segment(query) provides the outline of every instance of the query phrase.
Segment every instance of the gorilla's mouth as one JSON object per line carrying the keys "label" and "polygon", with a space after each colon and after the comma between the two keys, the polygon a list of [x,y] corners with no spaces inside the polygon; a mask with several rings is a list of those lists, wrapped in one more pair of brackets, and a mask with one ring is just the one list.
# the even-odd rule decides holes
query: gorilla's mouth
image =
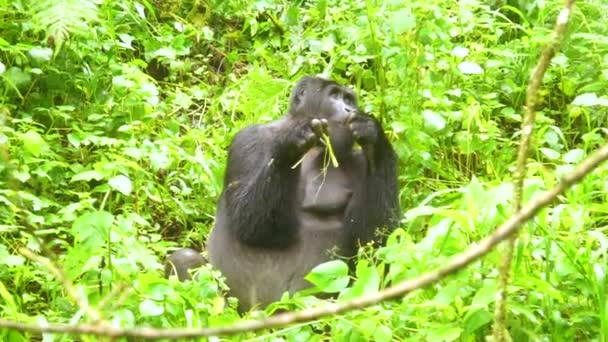
{"label": "gorilla's mouth", "polygon": [[313,214],[317,216],[324,217],[336,216],[340,216],[344,213],[347,203],[338,203],[334,204],[314,204],[302,205],[302,210],[308,213]]}

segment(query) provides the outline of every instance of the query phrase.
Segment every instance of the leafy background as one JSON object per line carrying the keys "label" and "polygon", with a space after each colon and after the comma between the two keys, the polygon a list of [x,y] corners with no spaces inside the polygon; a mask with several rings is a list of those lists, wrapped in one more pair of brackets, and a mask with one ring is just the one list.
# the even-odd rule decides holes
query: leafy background
{"label": "leafy background", "polygon": [[[486,235],[511,214],[511,181],[528,78],[542,47],[547,43],[562,1],[486,0],[376,1],[372,0],[264,1],[0,0],[0,317],[35,322],[78,322],[84,314],[49,271],[19,254],[22,246],[57,260],[70,280],[109,321],[125,327],[144,325],[157,327],[223,325],[240,320],[218,272],[204,266],[198,282],[180,283],[161,274],[164,255],[181,245],[201,249],[214,218],[215,202],[221,190],[227,147],[234,133],[250,123],[272,121],[285,113],[290,89],[301,76],[318,73],[354,87],[366,109],[381,119],[400,157],[400,201],[405,213],[401,225],[384,248],[362,248],[354,282],[345,288],[346,270],[338,263],[327,264],[312,275],[324,291],[340,291],[340,298],[351,298],[432,269]],[[514,340],[608,340],[607,263],[608,169],[602,167],[559,199],[559,203],[542,211],[524,230],[516,246],[508,306],[510,331]],[[572,16],[568,36],[545,78],[525,194],[527,200],[555,184],[563,174],[605,141],[608,125],[608,3],[604,0],[579,2]],[[234,336],[232,340],[339,341],[476,341],[490,334],[500,250],[460,273],[399,300],[307,324]],[[271,305],[265,312],[314,306],[322,300],[302,295]],[[1,329],[0,338],[25,342],[35,335]],[[72,339],[48,335],[44,339]]]}

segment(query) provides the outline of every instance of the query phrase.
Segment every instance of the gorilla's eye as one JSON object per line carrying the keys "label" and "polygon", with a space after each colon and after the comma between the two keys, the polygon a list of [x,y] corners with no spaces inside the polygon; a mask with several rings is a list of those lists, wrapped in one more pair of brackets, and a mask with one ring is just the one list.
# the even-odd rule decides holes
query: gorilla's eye
{"label": "gorilla's eye", "polygon": [[330,90],[329,95],[331,98],[336,99],[340,98],[342,94],[341,90],[337,87],[332,87]]}
{"label": "gorilla's eye", "polygon": [[351,95],[348,95],[344,96],[344,101],[346,104],[354,106],[355,104],[355,98]]}

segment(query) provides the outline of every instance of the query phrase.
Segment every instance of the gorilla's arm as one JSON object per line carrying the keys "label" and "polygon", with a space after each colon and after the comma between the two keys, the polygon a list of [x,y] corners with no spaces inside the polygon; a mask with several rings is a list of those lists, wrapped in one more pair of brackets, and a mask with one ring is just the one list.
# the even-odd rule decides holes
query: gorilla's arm
{"label": "gorilla's arm", "polygon": [[[374,239],[374,235],[377,228],[387,228],[391,231],[398,226],[400,218],[398,183],[397,157],[391,144],[378,120],[368,114],[358,114],[351,125],[355,137],[362,148],[367,159],[368,164],[366,178],[364,182],[364,189],[358,210],[348,213],[355,223],[352,232],[363,243],[379,239]],[[356,241],[354,237],[351,241]]]}
{"label": "gorilla's arm", "polygon": [[381,214],[377,220],[392,230],[397,227],[400,219],[400,209],[399,205],[397,157],[391,144],[386,136],[382,127],[378,121],[372,118],[377,126],[378,136],[375,144],[370,147],[374,149],[371,154],[373,161],[371,165],[372,169],[369,175],[368,192],[369,200],[373,203],[377,203],[378,207],[372,212]]}
{"label": "gorilla's arm", "polygon": [[228,227],[238,239],[246,244],[268,248],[285,248],[295,241],[298,226],[293,204],[296,198],[298,175],[297,169],[292,169],[292,165],[296,162],[311,142],[314,135],[309,123],[303,122],[296,123],[286,120],[271,124],[250,126],[237,133],[229,149],[223,196]]}

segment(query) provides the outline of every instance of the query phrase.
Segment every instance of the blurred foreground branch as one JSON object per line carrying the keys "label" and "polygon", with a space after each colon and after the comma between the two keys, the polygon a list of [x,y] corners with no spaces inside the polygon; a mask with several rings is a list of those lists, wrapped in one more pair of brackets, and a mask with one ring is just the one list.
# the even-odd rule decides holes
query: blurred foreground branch
{"label": "blurred foreground branch", "polygon": [[433,284],[449,275],[457,272],[491,251],[496,245],[517,232],[523,223],[532,218],[540,210],[554,201],[561,194],[580,180],[603,162],[608,160],[608,145],[605,145],[582,162],[575,170],[568,174],[553,188],[540,195],[518,211],[490,235],[454,257],[444,266],[423,274],[416,278],[399,283],[382,291],[351,300],[295,312],[284,313],[261,320],[243,321],[230,326],[211,328],[181,328],[165,329],[143,328],[120,328],[111,326],[106,323],[69,325],[65,324],[31,324],[3,319],[0,319],[0,329],[13,329],[37,333],[51,332],[56,333],[90,335],[116,337],[132,337],[148,339],[167,339],[190,338],[206,336],[226,335],[282,326],[298,322],[305,322],[355,309],[361,309],[384,301],[402,296],[412,291]]}

